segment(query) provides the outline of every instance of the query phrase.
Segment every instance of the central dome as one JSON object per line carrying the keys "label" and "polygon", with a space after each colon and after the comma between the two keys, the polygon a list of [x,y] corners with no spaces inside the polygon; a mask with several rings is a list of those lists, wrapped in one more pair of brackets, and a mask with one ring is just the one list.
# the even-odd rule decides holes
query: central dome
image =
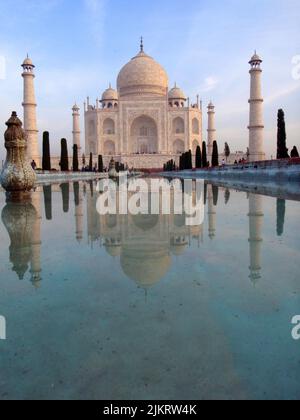
{"label": "central dome", "polygon": [[141,49],[140,53],[136,56],[128,63],[123,67],[118,76],[117,83],[117,87],[120,97],[129,96],[166,96],[168,91],[168,77],[166,72],[160,64],[156,62],[153,58],[144,53],[143,49]]}

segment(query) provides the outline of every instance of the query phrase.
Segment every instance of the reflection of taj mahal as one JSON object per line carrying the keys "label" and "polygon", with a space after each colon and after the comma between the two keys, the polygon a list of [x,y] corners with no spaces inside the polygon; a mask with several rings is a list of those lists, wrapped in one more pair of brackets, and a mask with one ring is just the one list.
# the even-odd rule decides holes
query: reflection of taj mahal
{"label": "reflection of taj mahal", "polygon": [[[140,52],[125,65],[120,72],[117,79],[117,91],[110,86],[103,94],[101,101],[97,100],[95,105],[91,105],[89,97],[85,106],[85,151],[96,156],[102,154],[107,158],[111,155],[117,156],[118,160],[125,162],[130,166],[149,168],[161,168],[166,161],[172,157],[176,159],[179,154],[190,149],[195,152],[197,146],[202,144],[202,111],[198,96],[196,103],[192,105],[180,88],[175,85],[169,92],[169,83],[167,74],[160,64],[144,52],[143,43]],[[76,105],[73,109],[76,118],[79,109]]]}
{"label": "reflection of taj mahal", "polygon": [[[173,259],[185,254],[189,248],[196,246],[200,248],[205,241],[206,235],[213,242],[217,237],[217,212],[219,190],[217,186],[207,185],[205,194],[206,210],[206,217],[203,224],[194,226],[187,226],[185,214],[179,215],[172,213],[168,216],[161,213],[157,215],[99,215],[96,209],[98,194],[95,190],[95,185],[92,181],[80,187],[80,183],[45,186],[33,193],[32,203],[17,203],[7,204],[2,212],[2,220],[10,237],[9,254],[13,269],[21,280],[29,270],[32,284],[37,287],[41,284],[42,276],[41,246],[42,248],[41,227],[42,219],[44,214],[48,224],[52,219],[52,194],[61,193],[62,209],[67,214],[70,210],[70,198],[74,195],[74,237],[80,245],[84,246],[83,241],[86,236],[90,245],[97,244],[104,248],[108,255],[114,258],[126,276],[137,283],[140,287],[147,288],[153,286],[165,277],[171,268]],[[262,264],[263,224],[263,206],[262,197],[254,194],[249,194],[249,210],[248,217],[249,221],[250,279],[255,285],[261,277]],[[45,207],[43,212],[41,203],[44,195]]]}

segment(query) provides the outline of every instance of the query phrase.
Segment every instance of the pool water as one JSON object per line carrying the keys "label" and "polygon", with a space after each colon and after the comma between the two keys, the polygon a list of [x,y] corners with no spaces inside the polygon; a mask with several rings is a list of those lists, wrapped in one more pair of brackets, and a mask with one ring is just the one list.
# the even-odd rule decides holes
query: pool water
{"label": "pool water", "polygon": [[197,226],[186,226],[184,215],[112,215],[100,216],[95,207],[99,196],[94,181],[39,187],[32,195],[32,203],[5,203],[4,192],[0,196],[2,219],[0,223],[0,315],[6,319],[6,340],[0,340],[0,399],[292,399],[300,399],[300,342],[292,338],[292,318],[300,313],[300,283],[299,272],[300,250],[300,202],[256,194],[207,184],[204,223]]}

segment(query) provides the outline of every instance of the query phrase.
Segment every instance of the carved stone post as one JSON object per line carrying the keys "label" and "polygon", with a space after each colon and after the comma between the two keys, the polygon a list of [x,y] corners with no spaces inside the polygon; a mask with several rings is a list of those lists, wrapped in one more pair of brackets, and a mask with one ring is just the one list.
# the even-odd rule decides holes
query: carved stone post
{"label": "carved stone post", "polygon": [[7,192],[7,198],[10,200],[22,200],[29,196],[29,192],[33,188],[36,178],[35,174],[30,164],[27,159],[27,140],[25,132],[22,128],[22,123],[15,112],[13,112],[11,118],[6,122],[7,128],[4,136],[5,138],[5,147],[7,150],[7,156],[1,176],[1,185]]}

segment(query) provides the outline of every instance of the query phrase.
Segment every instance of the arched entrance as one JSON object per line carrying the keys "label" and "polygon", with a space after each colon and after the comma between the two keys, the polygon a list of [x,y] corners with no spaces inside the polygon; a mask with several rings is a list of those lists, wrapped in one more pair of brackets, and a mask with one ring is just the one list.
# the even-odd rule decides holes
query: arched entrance
{"label": "arched entrance", "polygon": [[157,126],[154,120],[147,116],[143,115],[135,119],[132,124],[131,129],[130,150],[132,153],[145,154],[152,154],[158,152],[158,141]]}

